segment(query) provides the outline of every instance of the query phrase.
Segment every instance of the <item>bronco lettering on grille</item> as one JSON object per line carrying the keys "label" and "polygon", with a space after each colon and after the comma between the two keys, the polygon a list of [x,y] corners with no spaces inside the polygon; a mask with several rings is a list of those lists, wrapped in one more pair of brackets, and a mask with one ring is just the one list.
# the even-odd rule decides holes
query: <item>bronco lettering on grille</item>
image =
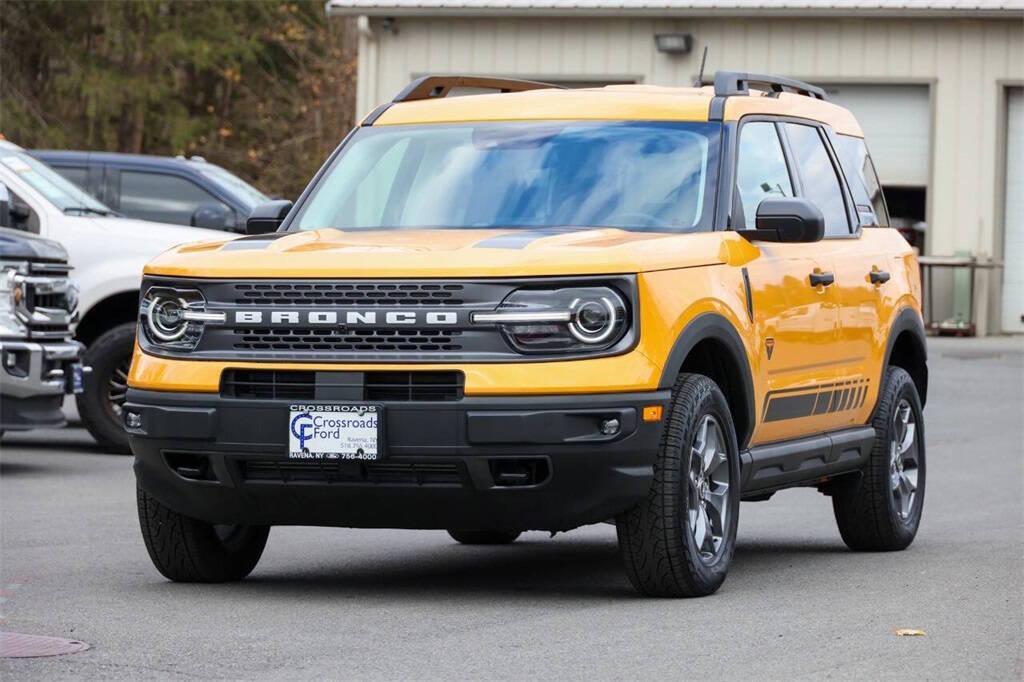
{"label": "bronco lettering on grille", "polygon": [[259,324],[312,325],[381,326],[405,326],[412,325],[449,326],[459,324],[459,313],[448,311],[383,311],[379,313],[375,311],[282,311],[278,310],[267,313],[263,311],[234,311],[233,316],[234,324]]}

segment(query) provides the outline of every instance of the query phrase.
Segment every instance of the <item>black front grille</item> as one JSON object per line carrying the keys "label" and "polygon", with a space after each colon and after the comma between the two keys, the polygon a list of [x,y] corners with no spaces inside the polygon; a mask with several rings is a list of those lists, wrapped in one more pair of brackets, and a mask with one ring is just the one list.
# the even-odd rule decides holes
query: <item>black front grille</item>
{"label": "black front grille", "polygon": [[462,332],[458,330],[404,329],[400,330],[384,329],[330,329],[308,328],[234,328],[234,345],[235,350],[309,352],[323,351],[334,352],[409,352],[414,353],[461,350],[462,346],[458,342]]}
{"label": "black front grille", "polygon": [[277,370],[227,370],[222,374],[221,397],[266,400],[340,400],[379,401],[456,401],[462,399],[464,392],[464,375],[458,371],[376,372],[352,372]]}
{"label": "black front grille", "polygon": [[288,483],[292,482],[335,483],[360,483],[423,486],[463,486],[463,472],[457,463],[444,462],[434,463],[383,462],[354,462],[342,460],[291,461],[287,460],[249,460],[242,463],[242,472],[244,480]]}
{"label": "black front grille", "polygon": [[390,305],[413,306],[422,305],[437,306],[460,305],[464,302],[461,297],[464,288],[462,284],[428,283],[370,283],[336,282],[308,283],[293,282],[289,283],[239,283],[234,286],[236,304],[311,306],[321,305],[336,306],[386,306]]}

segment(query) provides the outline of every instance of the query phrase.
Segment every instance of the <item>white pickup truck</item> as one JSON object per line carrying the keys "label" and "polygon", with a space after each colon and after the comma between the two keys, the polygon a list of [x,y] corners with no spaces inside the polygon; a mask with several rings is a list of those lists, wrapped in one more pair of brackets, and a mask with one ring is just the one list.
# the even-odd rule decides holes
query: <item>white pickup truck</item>
{"label": "white pickup truck", "polygon": [[141,275],[144,264],[168,248],[186,242],[224,238],[225,232],[123,218],[14,144],[0,139],[0,183],[9,193],[10,205],[3,219],[7,224],[0,226],[31,232],[61,243],[68,252],[72,275],[80,289],[79,318],[74,337],[87,347],[83,363],[93,368],[86,377],[84,391],[78,395],[78,409],[84,424],[99,443],[108,449],[128,452],[128,441],[122,425],[121,406],[125,397],[135,333]]}

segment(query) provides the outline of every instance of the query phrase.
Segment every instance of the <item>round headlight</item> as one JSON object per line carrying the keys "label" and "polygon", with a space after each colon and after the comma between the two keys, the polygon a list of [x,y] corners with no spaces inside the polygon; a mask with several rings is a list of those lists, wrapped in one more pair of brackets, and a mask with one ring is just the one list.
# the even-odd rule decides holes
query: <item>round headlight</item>
{"label": "round headlight", "polygon": [[148,328],[155,338],[161,341],[174,341],[179,339],[185,334],[188,327],[188,322],[184,315],[187,305],[183,299],[165,298],[157,296],[152,299],[147,317]]}
{"label": "round headlight", "polygon": [[592,344],[600,343],[608,339],[615,330],[618,322],[616,308],[612,301],[604,296],[598,299],[584,300],[578,299],[572,303],[573,318],[569,325],[570,333],[581,342]]}

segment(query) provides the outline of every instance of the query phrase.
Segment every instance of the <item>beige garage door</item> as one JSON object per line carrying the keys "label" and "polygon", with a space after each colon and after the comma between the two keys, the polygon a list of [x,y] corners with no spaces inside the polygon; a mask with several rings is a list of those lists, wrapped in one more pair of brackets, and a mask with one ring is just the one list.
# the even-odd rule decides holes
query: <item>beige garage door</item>
{"label": "beige garage door", "polygon": [[1007,332],[1024,333],[1024,88],[1016,87],[1007,89],[1006,178],[1004,225],[1004,270],[1002,300],[1002,329]]}
{"label": "beige garage door", "polygon": [[882,184],[886,186],[927,187],[929,182],[931,122],[929,88],[925,85],[894,85],[834,84],[825,86],[831,100],[853,112],[863,129]]}

